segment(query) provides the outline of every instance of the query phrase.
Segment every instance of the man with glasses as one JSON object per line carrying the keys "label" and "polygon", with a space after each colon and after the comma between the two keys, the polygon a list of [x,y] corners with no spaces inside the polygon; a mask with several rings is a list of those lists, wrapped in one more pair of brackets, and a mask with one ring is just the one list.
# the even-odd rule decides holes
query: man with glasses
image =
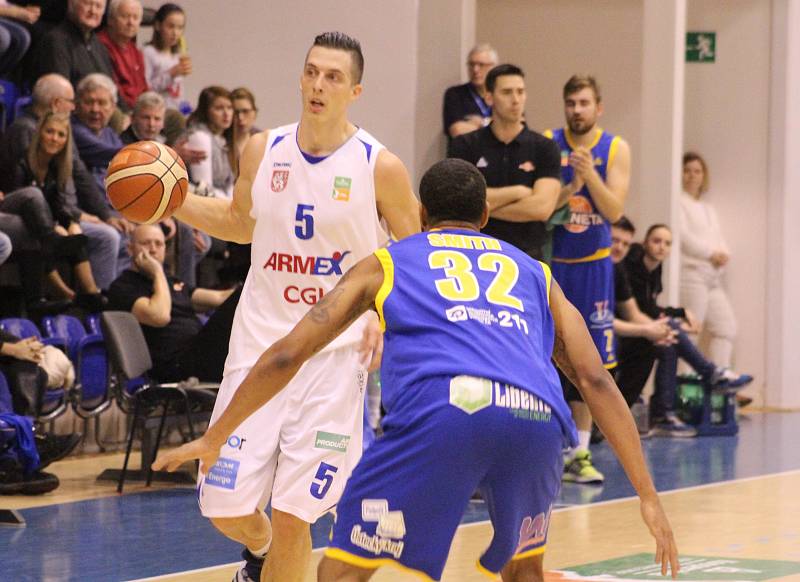
{"label": "man with glasses", "polygon": [[485,81],[487,73],[497,64],[498,60],[497,52],[487,42],[475,46],[469,53],[467,61],[467,66],[469,81],[463,85],[459,85],[448,88],[445,94],[443,111],[444,123],[444,131],[448,139],[474,131],[488,124],[492,114],[491,106],[487,104]]}

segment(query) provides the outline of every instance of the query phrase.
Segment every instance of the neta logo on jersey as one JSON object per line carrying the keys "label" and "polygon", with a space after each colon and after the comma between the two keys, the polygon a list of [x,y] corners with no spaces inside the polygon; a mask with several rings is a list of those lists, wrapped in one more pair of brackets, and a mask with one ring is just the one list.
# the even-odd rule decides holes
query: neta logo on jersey
{"label": "neta logo on jersey", "polygon": [[263,269],[284,272],[317,275],[331,275],[342,276],[341,262],[352,252],[348,251],[341,252],[337,251],[330,257],[305,257],[282,253],[277,253],[273,252],[263,266]]}
{"label": "neta logo on jersey", "polygon": [[286,187],[288,183],[289,175],[289,170],[273,170],[271,181],[271,190],[274,192],[282,192]]}
{"label": "neta logo on jersey", "polygon": [[563,225],[566,230],[573,233],[581,233],[586,231],[591,226],[604,224],[604,220],[601,215],[593,212],[592,206],[589,200],[583,196],[579,195],[573,195],[569,200],[569,206],[570,214],[569,221]]}

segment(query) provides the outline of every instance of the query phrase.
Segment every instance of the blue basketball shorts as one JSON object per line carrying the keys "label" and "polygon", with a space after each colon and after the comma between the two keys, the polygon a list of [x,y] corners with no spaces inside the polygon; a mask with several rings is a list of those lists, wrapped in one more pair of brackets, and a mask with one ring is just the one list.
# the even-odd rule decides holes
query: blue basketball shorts
{"label": "blue basketball shorts", "polygon": [[429,378],[400,396],[384,420],[384,434],[367,450],[348,481],[339,504],[330,546],[325,556],[366,569],[391,564],[437,581],[441,576],[454,535],[472,494],[478,489],[484,497],[494,529],[493,539],[476,566],[486,573],[496,574],[510,561],[544,553],[552,507],[560,488],[563,465],[561,453],[565,440],[560,423],[547,404],[528,392],[479,377]]}
{"label": "blue basketball shorts", "polygon": [[551,267],[552,274],[567,298],[582,315],[604,365],[609,370],[617,365],[615,338],[613,326],[615,304],[613,264],[609,256],[599,260],[577,263],[564,263],[553,261]]}

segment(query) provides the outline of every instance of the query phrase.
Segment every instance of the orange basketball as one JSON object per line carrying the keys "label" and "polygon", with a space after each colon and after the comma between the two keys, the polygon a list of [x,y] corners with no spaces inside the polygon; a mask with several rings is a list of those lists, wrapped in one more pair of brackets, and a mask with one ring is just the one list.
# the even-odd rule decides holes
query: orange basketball
{"label": "orange basketball", "polygon": [[138,223],[149,224],[167,218],[182,205],[188,190],[188,178],[185,164],[172,148],[154,141],[141,141],[126,146],[119,151],[110,162],[105,183],[108,196],[112,204],[125,218]]}

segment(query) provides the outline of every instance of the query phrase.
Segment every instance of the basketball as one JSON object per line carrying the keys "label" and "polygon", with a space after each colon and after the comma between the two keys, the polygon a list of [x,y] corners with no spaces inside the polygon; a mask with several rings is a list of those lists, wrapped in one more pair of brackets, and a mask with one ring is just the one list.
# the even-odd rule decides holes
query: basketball
{"label": "basketball", "polygon": [[172,148],[154,141],[140,141],[123,147],[111,160],[105,182],[108,196],[114,208],[127,219],[137,223],[150,224],[167,218],[182,205],[188,190],[188,178],[185,164]]}

